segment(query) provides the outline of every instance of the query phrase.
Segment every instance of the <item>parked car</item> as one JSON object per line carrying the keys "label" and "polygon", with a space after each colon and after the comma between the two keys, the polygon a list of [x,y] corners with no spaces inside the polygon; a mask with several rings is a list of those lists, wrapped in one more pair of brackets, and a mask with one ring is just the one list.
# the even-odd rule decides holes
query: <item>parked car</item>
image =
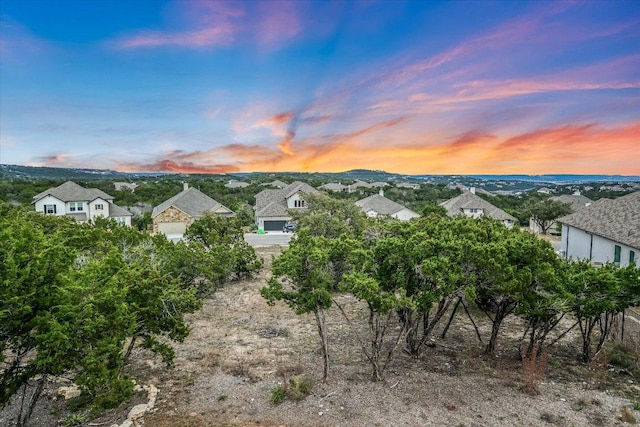
{"label": "parked car", "polygon": [[294,223],[290,224],[286,224],[283,228],[283,232],[289,233],[290,232],[295,232],[296,226],[296,224],[292,224]]}

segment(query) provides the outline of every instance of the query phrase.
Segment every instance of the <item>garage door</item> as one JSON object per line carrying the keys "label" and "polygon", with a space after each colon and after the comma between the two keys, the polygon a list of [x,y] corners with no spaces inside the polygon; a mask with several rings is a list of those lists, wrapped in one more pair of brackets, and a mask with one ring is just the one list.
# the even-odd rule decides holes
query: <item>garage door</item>
{"label": "garage door", "polygon": [[187,225],[183,222],[164,222],[162,223],[158,223],[158,232],[168,235],[169,234],[184,234]]}
{"label": "garage door", "polygon": [[282,231],[286,221],[282,220],[280,221],[264,221],[264,230],[267,231]]}

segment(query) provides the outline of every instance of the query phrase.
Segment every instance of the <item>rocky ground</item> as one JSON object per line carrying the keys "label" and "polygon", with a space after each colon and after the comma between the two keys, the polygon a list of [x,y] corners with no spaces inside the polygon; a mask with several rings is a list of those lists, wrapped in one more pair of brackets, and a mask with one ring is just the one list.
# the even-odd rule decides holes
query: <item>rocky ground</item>
{"label": "rocky ground", "polygon": [[[142,350],[135,350],[130,370],[142,385],[152,385],[159,389],[154,407],[132,423],[153,426],[498,426],[623,426],[634,417],[640,420],[640,412],[633,410],[631,399],[640,398],[640,389],[631,376],[613,369],[604,362],[585,367],[577,361],[578,346],[573,335],[553,348],[538,395],[525,394],[517,346],[521,325],[513,318],[501,336],[497,358],[486,357],[468,318],[460,316],[455,319],[446,339],[437,339],[419,360],[399,352],[383,382],[372,382],[369,367],[345,321],[337,310],[331,309],[328,314],[329,343],[331,351],[331,365],[328,382],[321,382],[322,366],[314,319],[309,315],[296,316],[284,303],[269,307],[257,292],[268,275],[268,266],[258,278],[226,285],[206,302],[202,310],[191,316],[193,331],[184,343],[178,344],[175,368],[167,371],[159,360]],[[32,422],[33,426],[80,425],[103,426],[124,425],[132,406],[148,403],[148,394],[141,390],[132,401],[93,420],[87,420],[68,411],[63,399],[54,400],[58,385],[51,387],[36,409]],[[311,394],[301,401],[286,400],[278,405],[271,402],[272,390],[283,383],[283,373],[299,374],[312,380]],[[354,314],[365,308],[346,297],[342,299],[349,313]],[[0,425],[10,424],[13,404],[0,414]],[[268,261],[279,252],[279,248],[261,248],[260,253]],[[480,331],[486,335],[488,326],[483,324]]]}

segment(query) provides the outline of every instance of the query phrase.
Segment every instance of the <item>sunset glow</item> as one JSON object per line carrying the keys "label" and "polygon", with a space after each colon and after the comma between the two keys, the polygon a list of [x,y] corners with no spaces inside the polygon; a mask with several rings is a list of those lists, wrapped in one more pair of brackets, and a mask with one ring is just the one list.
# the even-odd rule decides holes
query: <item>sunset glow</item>
{"label": "sunset glow", "polygon": [[275,172],[281,171],[336,172],[360,168],[412,174],[550,174],[555,173],[640,175],[640,1],[565,2],[287,1],[92,1],[24,0],[3,2],[0,25],[0,164],[192,173]]}

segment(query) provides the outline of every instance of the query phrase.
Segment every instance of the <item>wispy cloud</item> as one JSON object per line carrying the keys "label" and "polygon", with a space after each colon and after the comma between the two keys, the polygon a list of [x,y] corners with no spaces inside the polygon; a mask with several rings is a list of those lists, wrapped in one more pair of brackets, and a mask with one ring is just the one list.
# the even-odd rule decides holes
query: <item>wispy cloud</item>
{"label": "wispy cloud", "polygon": [[180,9],[185,22],[179,24],[180,29],[147,29],[133,34],[117,37],[109,43],[116,48],[124,50],[146,48],[171,47],[197,49],[225,46],[237,42],[247,42],[269,47],[277,46],[295,37],[302,29],[297,7],[298,3],[291,0],[277,0],[266,2],[250,2],[193,0],[193,1],[178,1],[173,7]]}

